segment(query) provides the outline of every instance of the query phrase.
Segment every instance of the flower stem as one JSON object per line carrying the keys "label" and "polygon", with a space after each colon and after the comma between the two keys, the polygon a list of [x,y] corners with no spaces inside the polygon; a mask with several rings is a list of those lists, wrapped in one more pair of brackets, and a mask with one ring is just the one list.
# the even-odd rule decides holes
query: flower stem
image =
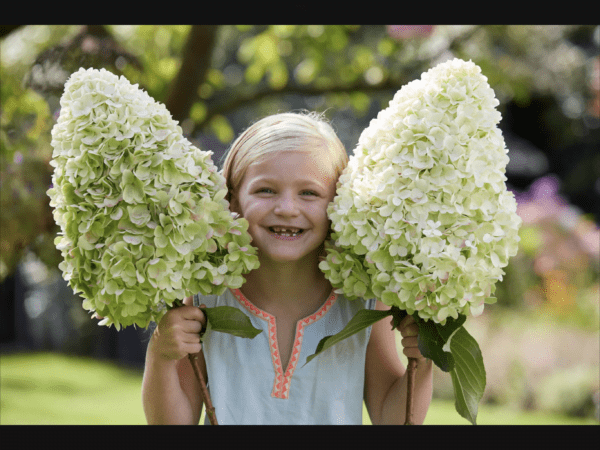
{"label": "flower stem", "polygon": [[[414,377],[418,361],[416,358],[408,358],[408,364],[406,376],[407,376],[407,395],[406,404],[405,425],[414,425],[412,410],[414,386]],[[391,309],[393,320],[393,329],[397,329],[401,321],[405,318],[408,313],[396,306],[392,306]]]}
{"label": "flower stem", "polygon": [[417,364],[417,358],[408,358],[407,379],[408,384],[407,387],[407,399],[406,408],[405,425],[414,425],[413,420],[412,406],[413,402],[414,382],[414,374],[416,370]]}
{"label": "flower stem", "polygon": [[201,390],[206,407],[206,412],[209,418],[211,425],[218,425],[214,407],[213,406],[210,397],[203,375],[199,369],[197,361],[197,357],[195,357],[191,354],[189,354],[188,357],[192,365],[194,371],[197,378],[200,383]]}
{"label": "flower stem", "polygon": [[[206,408],[206,412],[209,418],[211,425],[218,425],[215,410],[212,403],[204,378],[198,366],[197,357],[195,357],[191,354],[187,354],[195,374],[200,384],[201,391]],[[183,305],[183,302],[178,299],[173,302],[174,307],[179,307]]]}

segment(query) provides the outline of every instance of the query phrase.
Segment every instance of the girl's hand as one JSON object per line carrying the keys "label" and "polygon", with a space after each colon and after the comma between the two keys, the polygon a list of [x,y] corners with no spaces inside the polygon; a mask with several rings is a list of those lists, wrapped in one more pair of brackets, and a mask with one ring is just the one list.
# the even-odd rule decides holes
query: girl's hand
{"label": "girl's hand", "polygon": [[418,339],[419,329],[417,324],[411,315],[407,315],[400,323],[397,328],[403,338],[401,342],[404,355],[410,358],[414,358],[420,361],[426,359],[421,353],[418,347]]}
{"label": "girl's hand", "polygon": [[[199,308],[191,305],[184,305],[169,310],[163,317],[154,332],[153,338],[154,342],[153,351],[163,359],[170,361],[178,360],[190,354],[195,354],[201,352],[200,333],[206,323],[205,315]],[[200,307],[206,307],[204,304]]]}

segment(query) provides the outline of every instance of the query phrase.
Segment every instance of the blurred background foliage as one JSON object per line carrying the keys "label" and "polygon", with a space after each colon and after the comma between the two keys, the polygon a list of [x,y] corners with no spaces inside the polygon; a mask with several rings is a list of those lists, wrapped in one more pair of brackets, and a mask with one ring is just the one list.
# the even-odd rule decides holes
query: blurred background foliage
{"label": "blurred background foliage", "polygon": [[[514,191],[523,220],[521,250],[511,261],[497,290],[498,304],[487,310],[518,312],[519,317],[550,317],[553,323],[582,330],[598,338],[598,298],[600,194],[600,26],[589,25],[531,26],[527,25],[387,26],[329,25],[197,26],[185,25],[0,25],[0,196],[0,281],[2,285],[2,342],[11,342],[25,334],[12,317],[24,317],[29,323],[28,339],[35,348],[49,348],[86,355],[96,353],[101,332],[66,286],[56,268],[61,256],[52,243],[57,232],[46,192],[51,182],[51,131],[60,110],[60,99],[66,79],[81,67],[103,68],[125,76],[165,104],[191,141],[204,150],[212,150],[217,165],[235,137],[251,123],[268,114],[301,109],[324,111],[351,155],[361,132],[401,87],[435,65],[455,56],[479,64],[500,101],[501,127],[509,150],[508,187]],[[587,386],[582,402],[598,401],[598,380],[581,375]],[[555,397],[539,400],[538,405],[559,404],[561,396],[552,388]],[[568,371],[554,373],[547,386],[556,386]],[[490,400],[500,401],[508,395],[491,389]],[[522,381],[518,361],[510,373]],[[598,371],[598,350],[591,368]],[[126,358],[130,350],[112,351]],[[136,334],[141,356],[145,351]]]}

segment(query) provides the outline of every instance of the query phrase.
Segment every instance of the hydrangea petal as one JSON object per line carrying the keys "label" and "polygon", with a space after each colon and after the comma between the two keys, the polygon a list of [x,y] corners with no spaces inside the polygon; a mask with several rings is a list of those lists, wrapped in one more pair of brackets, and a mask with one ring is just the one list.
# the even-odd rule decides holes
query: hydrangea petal
{"label": "hydrangea petal", "polygon": [[[203,294],[221,293],[225,287],[238,288],[243,282],[242,274],[259,266],[256,251],[251,245],[246,222],[231,215],[224,197],[226,193],[225,181],[212,162],[212,152],[199,150],[183,137],[182,131],[166,109],[136,85],[105,70],[80,69],[69,77],[60,101],[61,110],[52,134],[53,157],[49,164],[54,168],[52,188],[47,191],[61,235],[54,242],[64,258],[58,266],[71,287],[82,294],[84,308],[106,318],[99,324],[118,327],[134,324],[146,326],[151,321],[158,321],[174,301],[196,293],[189,266],[211,260],[221,267],[221,277],[202,286]],[[204,238],[218,216],[219,240]],[[227,245],[236,242],[235,249]]]}
{"label": "hydrangea petal", "polygon": [[[418,312],[420,317],[444,324],[448,317],[458,317],[458,313],[477,315],[484,309],[481,295],[489,296],[480,286],[492,286],[501,276],[510,256],[516,255],[520,220],[516,213],[514,195],[507,191],[504,174],[508,158],[503,137],[498,125],[502,115],[494,109],[499,103],[480,68],[472,62],[455,59],[437,65],[399,90],[386,109],[382,110],[363,132],[346,168],[340,176],[336,196],[327,211],[333,228],[332,241],[326,243],[327,257],[319,266],[335,289],[351,299],[376,296],[387,305]],[[360,275],[367,274],[368,281],[363,288]]]}

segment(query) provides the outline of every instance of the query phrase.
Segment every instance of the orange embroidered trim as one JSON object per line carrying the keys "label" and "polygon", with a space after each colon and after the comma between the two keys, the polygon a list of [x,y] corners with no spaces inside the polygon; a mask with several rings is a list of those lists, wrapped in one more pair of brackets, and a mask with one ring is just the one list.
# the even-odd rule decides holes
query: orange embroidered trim
{"label": "orange embroidered trim", "polygon": [[283,398],[288,398],[292,376],[298,363],[305,327],[319,320],[331,309],[337,298],[337,294],[332,292],[322,307],[315,313],[305,318],[298,321],[296,329],[296,335],[290,360],[284,378],[284,383],[282,389]]}
{"label": "orange embroidered trim", "polygon": [[305,327],[315,322],[323,317],[331,308],[335,302],[337,297],[336,293],[332,291],[327,300],[319,310],[313,314],[297,322],[294,344],[286,372],[284,375],[278,347],[276,321],[275,317],[268,313],[258,308],[247,299],[245,297],[239,289],[231,289],[231,291],[239,302],[255,316],[268,322],[268,337],[271,356],[275,373],[275,377],[273,389],[271,395],[276,398],[284,399],[288,399],[291,381],[292,376],[296,368],[298,361],[302,344]]}

